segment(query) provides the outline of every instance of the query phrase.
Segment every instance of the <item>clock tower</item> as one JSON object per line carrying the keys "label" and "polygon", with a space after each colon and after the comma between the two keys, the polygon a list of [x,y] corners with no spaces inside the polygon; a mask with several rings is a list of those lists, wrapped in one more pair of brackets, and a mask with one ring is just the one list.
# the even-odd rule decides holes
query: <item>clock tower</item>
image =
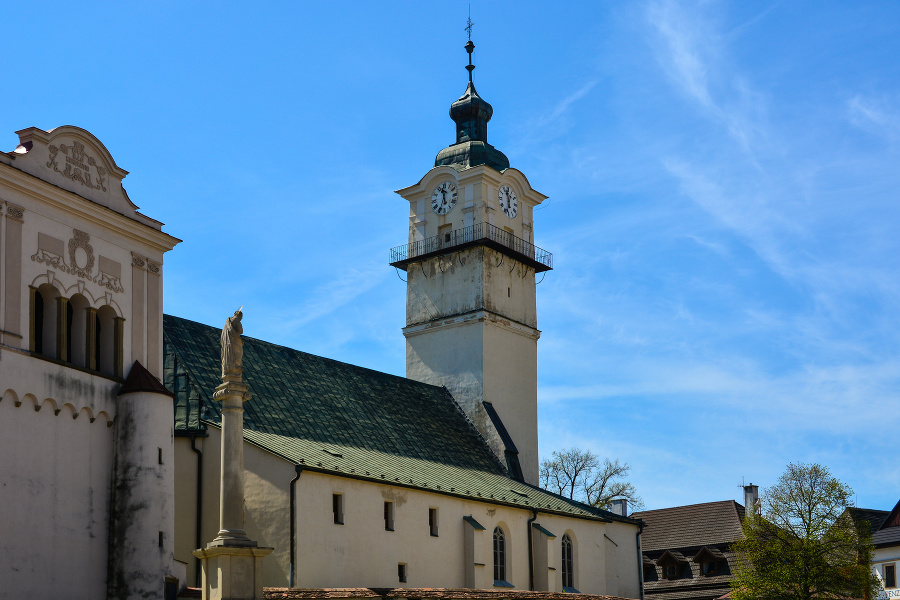
{"label": "clock tower", "polygon": [[416,184],[397,191],[410,205],[409,242],[391,250],[391,265],[407,272],[406,344],[407,378],[446,387],[508,469],[511,477],[538,484],[537,369],[536,275],[552,269],[552,255],[534,245],[533,209],[547,197],[533,189],[524,174],[510,166],[506,156],[487,142],[487,125],[493,109],[474,89],[472,57],[474,44],[468,40],[468,86],[463,96],[451,105],[450,115],[456,125],[456,142],[438,153],[434,167]]}

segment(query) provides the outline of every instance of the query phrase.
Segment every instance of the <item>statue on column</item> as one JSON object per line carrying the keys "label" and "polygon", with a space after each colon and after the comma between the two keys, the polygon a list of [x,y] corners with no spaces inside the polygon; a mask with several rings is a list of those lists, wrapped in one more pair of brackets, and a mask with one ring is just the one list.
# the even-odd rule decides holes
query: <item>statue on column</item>
{"label": "statue on column", "polygon": [[222,377],[224,378],[230,375],[240,377],[242,373],[243,343],[241,336],[243,330],[241,323],[242,316],[241,307],[230,317],[226,321],[221,334],[221,357]]}

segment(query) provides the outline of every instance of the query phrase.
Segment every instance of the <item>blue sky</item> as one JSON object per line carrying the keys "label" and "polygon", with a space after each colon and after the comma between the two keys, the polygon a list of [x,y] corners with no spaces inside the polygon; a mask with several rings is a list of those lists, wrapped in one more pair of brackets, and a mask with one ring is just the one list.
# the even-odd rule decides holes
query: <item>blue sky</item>
{"label": "blue sky", "polygon": [[[820,461],[856,490],[860,507],[890,509],[900,497],[896,439],[900,428],[900,205],[900,5],[894,2],[650,2],[472,2],[477,90],[495,107],[489,137],[548,199],[535,215],[536,243],[554,253],[555,268],[538,287],[540,453],[575,445],[627,461],[648,509],[740,497],[741,480],[772,485],[789,461]],[[0,27],[6,42],[0,148],[13,150],[16,129],[77,124],[98,136],[129,175],[124,183],[132,200],[184,242],[165,258],[165,311],[218,326],[238,305],[244,305],[246,334],[394,374],[404,374],[404,284],[387,264],[389,248],[406,240],[408,205],[392,191],[417,182],[453,137],[448,105],[465,91],[465,2],[320,3],[158,2],[53,6],[29,2],[6,7]]]}

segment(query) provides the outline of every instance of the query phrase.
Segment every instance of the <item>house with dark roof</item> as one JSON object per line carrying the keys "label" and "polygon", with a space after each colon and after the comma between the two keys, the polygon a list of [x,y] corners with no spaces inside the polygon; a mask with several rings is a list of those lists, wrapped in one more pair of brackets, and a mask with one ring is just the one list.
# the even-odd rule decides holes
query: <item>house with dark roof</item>
{"label": "house with dark roof", "polygon": [[882,588],[878,596],[878,600],[886,600],[890,598],[900,598],[900,588],[898,582],[897,570],[900,563],[900,500],[891,511],[864,509],[850,509],[855,511],[855,520],[862,519],[870,525],[874,550],[872,565],[873,570],[881,582]]}
{"label": "house with dark roof", "polygon": [[[646,523],[641,538],[642,566],[644,597],[648,600],[711,600],[729,593],[733,573],[735,555],[729,550],[729,545],[741,537],[741,524],[745,515],[745,507],[735,501],[729,500],[639,512],[630,515]],[[756,502],[758,486],[745,485],[745,503],[751,504]]]}

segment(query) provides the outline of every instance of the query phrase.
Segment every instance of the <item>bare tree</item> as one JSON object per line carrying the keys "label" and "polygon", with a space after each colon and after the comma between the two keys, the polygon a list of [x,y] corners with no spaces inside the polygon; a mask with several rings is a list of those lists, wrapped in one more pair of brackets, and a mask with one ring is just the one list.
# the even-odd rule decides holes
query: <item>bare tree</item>
{"label": "bare tree", "polygon": [[630,466],[616,459],[612,461],[605,458],[602,462],[592,451],[572,448],[553,452],[551,458],[543,460],[540,467],[540,485],[545,489],[563,496],[583,502],[602,509],[608,509],[613,498],[627,498],[633,509],[639,508],[644,505],[632,484],[624,480],[630,470]]}

